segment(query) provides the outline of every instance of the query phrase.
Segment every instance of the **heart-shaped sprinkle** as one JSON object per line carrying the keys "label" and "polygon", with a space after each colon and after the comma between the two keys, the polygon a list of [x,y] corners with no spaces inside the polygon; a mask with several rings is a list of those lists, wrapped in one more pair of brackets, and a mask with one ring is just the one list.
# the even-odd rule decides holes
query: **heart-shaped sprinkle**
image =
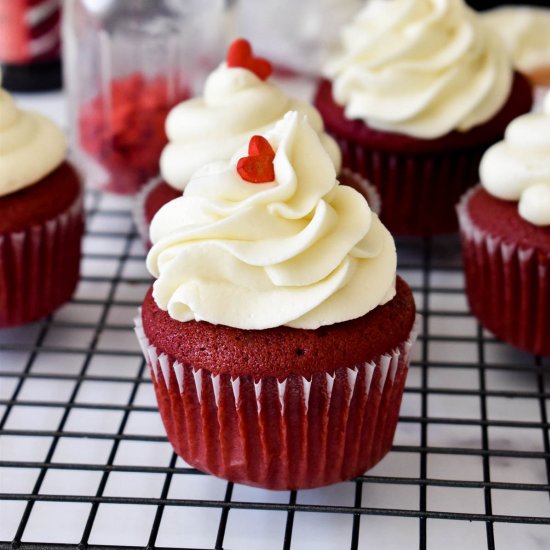
{"label": "heart-shaped sprinkle", "polygon": [[272,71],[271,63],[266,59],[259,57],[254,57],[251,45],[247,40],[242,38],[236,40],[229,46],[226,60],[227,66],[232,68],[239,67],[247,69],[256,74],[260,79],[265,80],[271,75]]}
{"label": "heart-shaped sprinkle", "polygon": [[240,159],[237,164],[237,170],[242,179],[250,183],[266,183],[274,181],[275,177],[273,162],[275,157],[275,153],[269,142],[263,136],[255,135],[250,139],[248,150],[248,156]]}
{"label": "heart-shaped sprinkle", "polygon": [[263,156],[267,157],[271,161],[273,161],[275,157],[275,152],[267,139],[260,135],[256,135],[251,138],[249,143],[248,152],[249,156]]}

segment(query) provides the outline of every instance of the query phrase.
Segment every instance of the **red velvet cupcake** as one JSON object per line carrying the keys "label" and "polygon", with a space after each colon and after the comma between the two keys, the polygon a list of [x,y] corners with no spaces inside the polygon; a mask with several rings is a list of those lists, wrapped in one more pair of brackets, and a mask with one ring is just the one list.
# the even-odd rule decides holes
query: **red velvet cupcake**
{"label": "red velvet cupcake", "polygon": [[[320,115],[310,104],[287,96],[270,78],[271,66],[267,60],[254,57],[250,44],[243,39],[235,41],[228,50],[226,61],[210,74],[205,84],[203,96],[182,102],[170,111],[165,125],[169,143],[163,150],[160,161],[161,182],[149,183],[137,199],[134,219],[147,245],[149,224],[156,211],[166,202],[180,196],[195,170],[210,162],[217,160],[227,160],[240,147],[246,144],[251,137],[268,129],[289,110],[295,110],[308,117],[339,172],[341,168],[341,154],[335,141],[325,133]],[[366,196],[369,201],[379,201],[376,193],[363,178],[348,173],[341,176]]]}
{"label": "red velvet cupcake", "polygon": [[334,165],[306,120],[291,112],[267,134],[253,137],[248,147],[226,162],[207,166],[193,175],[183,196],[165,205],[155,216],[150,229],[153,246],[147,258],[148,267],[157,280],[145,299],[136,330],[151,372],[162,418],[175,452],[197,468],[232,481],[274,489],[296,489],[325,485],[353,477],[377,463],[390,449],[397,422],[408,365],[409,351],[415,336],[415,304],[409,287],[395,275],[396,261],[394,241],[358,191],[337,183]]}
{"label": "red velvet cupcake", "polygon": [[63,161],[66,146],[63,134],[51,121],[40,115],[18,110],[10,96],[0,88],[0,139],[4,146],[0,152],[0,269],[0,327],[16,326],[35,320],[48,314],[70,299],[78,280],[80,257],[80,246],[83,229],[83,194],[80,177],[71,165]]}
{"label": "red velvet cupcake", "polygon": [[411,291],[403,280],[397,279],[395,299],[360,318],[315,330],[302,330],[284,327],[261,330],[245,330],[193,321],[182,324],[157,307],[149,291],[142,308],[143,336],[141,343],[151,368],[158,404],[169,439],[178,455],[198,469],[232,481],[274,489],[297,489],[326,485],[355,477],[376,464],[391,449],[408,367],[408,359],[415,308]]}
{"label": "red velvet cupcake", "polygon": [[456,231],[457,225],[454,206],[464,191],[476,183],[480,159],[487,147],[501,139],[506,125],[515,117],[530,110],[532,103],[532,89],[524,77],[512,71],[511,64],[497,37],[481,25],[476,14],[460,1],[448,1],[436,6],[427,0],[415,2],[372,0],[342,33],[343,52],[325,68],[328,79],[320,82],[314,103],[323,117],[328,132],[335,137],[343,152],[343,164],[368,178],[379,189],[383,206],[382,220],[393,233],[411,235],[429,235]]}
{"label": "red velvet cupcake", "polygon": [[550,163],[550,97],[547,97],[546,114],[532,113],[518,118],[507,128],[505,140],[489,149],[483,159],[480,172],[482,184],[465,195],[459,205],[458,210],[463,249],[467,295],[472,311],[484,326],[504,341],[536,354],[550,356]]}

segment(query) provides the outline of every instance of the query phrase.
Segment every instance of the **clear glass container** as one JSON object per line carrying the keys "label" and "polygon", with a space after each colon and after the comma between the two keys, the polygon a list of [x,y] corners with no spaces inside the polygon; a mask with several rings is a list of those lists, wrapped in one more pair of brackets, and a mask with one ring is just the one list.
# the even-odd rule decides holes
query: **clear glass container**
{"label": "clear glass container", "polygon": [[321,72],[322,66],[338,40],[341,27],[362,8],[363,0],[237,0],[236,32],[250,40],[257,54],[268,58],[275,66],[276,71],[283,75],[287,73],[291,75],[317,77]]}
{"label": "clear glass container", "polygon": [[76,160],[90,185],[116,193],[129,194],[137,192],[149,179],[157,174],[160,154],[166,142],[164,127],[166,115],[173,106],[190,97],[202,83],[206,75],[221,59],[226,43],[225,1],[218,0],[65,0],[63,29],[65,85],[68,93],[71,143]]}

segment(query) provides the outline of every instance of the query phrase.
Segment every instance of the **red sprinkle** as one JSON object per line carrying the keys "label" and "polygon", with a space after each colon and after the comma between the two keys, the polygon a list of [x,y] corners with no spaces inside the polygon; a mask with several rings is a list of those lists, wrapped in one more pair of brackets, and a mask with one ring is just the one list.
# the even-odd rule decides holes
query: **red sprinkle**
{"label": "red sprinkle", "polygon": [[267,60],[260,57],[254,57],[251,45],[247,40],[242,38],[236,40],[229,46],[226,60],[228,67],[239,67],[247,69],[256,74],[260,79],[265,80],[272,74],[272,64]]}
{"label": "red sprinkle", "polygon": [[180,102],[190,97],[189,89],[183,86],[172,93],[165,77],[146,79],[142,74],[135,72],[126,77],[113,80],[106,95],[97,96],[81,107],[79,115],[79,138],[81,147],[108,172],[108,180],[103,183],[102,188],[116,193],[129,194],[137,192],[149,179],[158,173],[160,154],[167,142],[164,127],[166,117],[171,108]]}
{"label": "red sprinkle", "polygon": [[237,164],[237,170],[242,179],[250,183],[265,183],[274,181],[275,177],[273,162],[275,157],[275,153],[269,142],[263,136],[255,135],[250,139],[248,150],[248,156],[240,159]]}

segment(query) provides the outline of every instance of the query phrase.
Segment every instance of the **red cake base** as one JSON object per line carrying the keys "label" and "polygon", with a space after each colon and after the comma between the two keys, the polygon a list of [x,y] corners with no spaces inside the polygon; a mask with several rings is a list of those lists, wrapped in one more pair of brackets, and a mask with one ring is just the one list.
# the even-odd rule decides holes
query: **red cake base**
{"label": "red cake base", "polygon": [[379,131],[371,128],[361,120],[350,120],[346,118],[344,108],[336,103],[332,96],[332,85],[327,79],[320,82],[314,102],[325,122],[327,132],[333,135],[341,147],[345,166],[369,179],[380,193],[383,207],[382,221],[392,233],[406,235],[427,235],[456,232],[457,228],[455,206],[463,192],[477,183],[479,163],[484,152],[490,145],[502,139],[506,127],[510,121],[532,108],[532,90],[527,80],[521,74],[516,73],[509,99],[499,112],[488,122],[465,132],[454,131],[437,139],[424,140],[400,134]]}
{"label": "red cake base", "polygon": [[15,193],[0,198],[0,298],[0,327],[16,326],[35,320],[51,312],[70,299],[79,278],[80,249],[84,220],[82,190],[79,176],[69,163],[64,163],[40,182]]}
{"label": "red cake base", "polygon": [[550,227],[538,227],[527,222],[518,215],[517,202],[497,199],[487,193],[482,187],[478,186],[465,195],[458,207],[458,211],[463,250],[466,289],[469,303],[472,311],[483,325],[501,339],[515,346],[536,354],[550,356]]}
{"label": "red cake base", "polygon": [[160,412],[169,438],[175,450],[185,461],[201,470],[231,481],[273,489],[298,489],[325,485],[354,477],[377,463],[391,448],[408,367],[409,352],[414,336],[415,307],[410,288],[398,278],[396,298],[359,319],[314,330],[301,330],[283,327],[259,331],[248,331],[201,322],[180,323],[156,306],[149,291],[136,330],[151,370]]}

